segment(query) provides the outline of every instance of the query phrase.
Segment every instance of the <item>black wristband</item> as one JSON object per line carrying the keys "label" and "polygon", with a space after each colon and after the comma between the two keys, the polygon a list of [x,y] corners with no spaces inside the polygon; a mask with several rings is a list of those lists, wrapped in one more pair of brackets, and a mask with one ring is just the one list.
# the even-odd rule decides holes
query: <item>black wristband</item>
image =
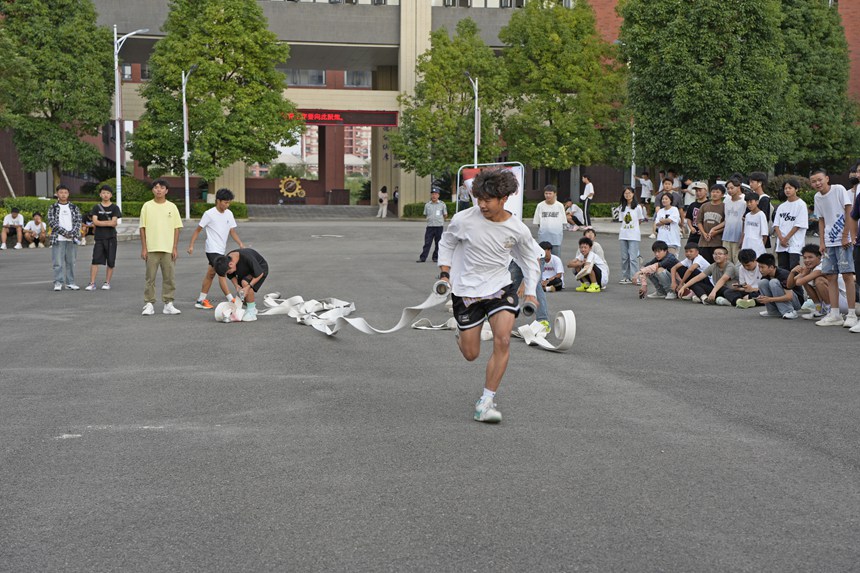
{"label": "black wristband", "polygon": [[448,272],[442,271],[439,276],[440,279],[445,278],[450,278],[450,274]]}

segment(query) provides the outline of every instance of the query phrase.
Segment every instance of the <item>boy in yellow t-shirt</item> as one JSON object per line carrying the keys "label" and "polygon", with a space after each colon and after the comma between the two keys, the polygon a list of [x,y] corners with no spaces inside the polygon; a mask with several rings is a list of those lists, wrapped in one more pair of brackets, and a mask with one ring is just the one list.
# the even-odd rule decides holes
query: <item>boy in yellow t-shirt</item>
{"label": "boy in yellow t-shirt", "polygon": [[146,273],[144,297],[145,303],[141,315],[154,315],[155,281],[158,269],[161,268],[162,280],[162,297],[164,304],[163,313],[167,315],[181,314],[180,310],[175,308],[173,304],[175,289],[175,261],[178,255],[178,243],[180,231],[183,225],[180,214],[175,204],[165,199],[169,189],[166,181],[160,179],[153,181],[151,188],[154,198],[143,205],[140,214],[141,257],[146,263]]}

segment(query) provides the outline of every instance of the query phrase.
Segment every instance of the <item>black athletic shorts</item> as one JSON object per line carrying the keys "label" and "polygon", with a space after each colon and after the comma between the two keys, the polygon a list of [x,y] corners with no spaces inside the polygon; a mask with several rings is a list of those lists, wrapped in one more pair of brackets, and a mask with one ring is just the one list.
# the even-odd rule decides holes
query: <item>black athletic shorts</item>
{"label": "black athletic shorts", "polygon": [[206,252],[206,256],[208,261],[209,266],[213,267],[214,268],[216,260],[225,255],[222,254]]}
{"label": "black athletic shorts", "polygon": [[[261,287],[268,275],[268,273],[264,273],[260,279],[257,283],[251,286],[252,290],[255,292],[259,292],[259,288]],[[241,279],[238,275],[236,278],[241,288],[243,280],[248,282],[250,284],[254,277],[249,275]]]}
{"label": "black athletic shorts", "polygon": [[116,236],[111,238],[97,239],[96,238],[93,250],[92,261],[92,265],[106,265],[110,268],[114,268],[115,264],[117,247],[117,240]]}
{"label": "black athletic shorts", "polygon": [[480,325],[491,316],[500,311],[506,310],[512,312],[515,316],[519,316],[519,301],[515,286],[511,284],[502,289],[502,297],[477,301],[467,307],[462,298],[452,293],[453,313],[460,330],[466,330]]}

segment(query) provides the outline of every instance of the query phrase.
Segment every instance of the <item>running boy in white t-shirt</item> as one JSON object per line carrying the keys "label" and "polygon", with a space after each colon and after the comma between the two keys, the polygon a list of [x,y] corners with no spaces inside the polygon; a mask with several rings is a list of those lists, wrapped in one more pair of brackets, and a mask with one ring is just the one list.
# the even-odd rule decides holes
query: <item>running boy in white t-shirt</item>
{"label": "running boy in white t-shirt", "polygon": [[[187,251],[189,255],[193,254],[195,241],[202,230],[206,229],[206,240],[205,247],[208,267],[202,283],[201,291],[195,304],[195,308],[206,309],[211,309],[215,307],[208,299],[208,292],[216,274],[214,266],[215,261],[226,253],[228,236],[233,238],[240,249],[245,248],[236,231],[237,224],[233,214],[229,209],[230,204],[234,197],[233,193],[229,189],[223,188],[216,192],[215,207],[211,208],[205,212],[191,238],[189,247]],[[232,300],[232,294],[221,285],[227,300]]]}
{"label": "running boy in white t-shirt", "polygon": [[[518,190],[518,183],[512,172],[505,169],[487,169],[474,178],[472,192],[478,207],[459,212],[452,219],[441,240],[439,257],[440,279],[451,284],[454,317],[458,325],[458,346],[466,361],[474,361],[480,354],[482,323],[489,321],[494,336],[492,353],[487,365],[483,395],[476,403],[473,417],[478,422],[497,423],[502,419],[494,399],[510,357],[510,334],[519,311],[519,300],[508,268],[513,257],[523,273],[524,293],[534,293],[540,276],[539,263],[534,251],[534,240],[528,227],[504,208],[507,198]],[[525,294],[525,301],[537,304],[534,294]]]}
{"label": "running boy in white t-shirt", "polygon": [[757,258],[766,252],[765,243],[769,233],[769,227],[767,219],[763,211],[758,208],[759,198],[758,194],[750,192],[745,195],[748,212],[745,214],[740,241],[742,249],[751,249],[755,251]]}

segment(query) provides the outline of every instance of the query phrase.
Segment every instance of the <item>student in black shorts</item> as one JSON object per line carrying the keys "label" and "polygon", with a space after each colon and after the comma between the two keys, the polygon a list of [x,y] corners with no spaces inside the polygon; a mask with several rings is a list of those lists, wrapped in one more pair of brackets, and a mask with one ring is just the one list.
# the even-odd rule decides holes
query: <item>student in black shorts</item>
{"label": "student in black shorts", "polygon": [[219,277],[222,289],[228,292],[227,279],[231,280],[237,288],[240,296],[248,305],[242,321],[257,321],[257,314],[255,298],[255,294],[268,276],[268,263],[255,249],[242,248],[228,252],[225,256],[220,257],[212,264]]}
{"label": "student in black shorts", "polygon": [[118,206],[111,201],[113,190],[109,185],[102,185],[99,191],[101,202],[93,208],[89,214],[94,230],[94,243],[91,268],[90,284],[84,290],[91,291],[96,290],[95,282],[99,267],[103,265],[107,266],[105,281],[102,286],[102,290],[110,290],[112,277],[115,265],[117,246],[117,236],[116,227],[122,214]]}

